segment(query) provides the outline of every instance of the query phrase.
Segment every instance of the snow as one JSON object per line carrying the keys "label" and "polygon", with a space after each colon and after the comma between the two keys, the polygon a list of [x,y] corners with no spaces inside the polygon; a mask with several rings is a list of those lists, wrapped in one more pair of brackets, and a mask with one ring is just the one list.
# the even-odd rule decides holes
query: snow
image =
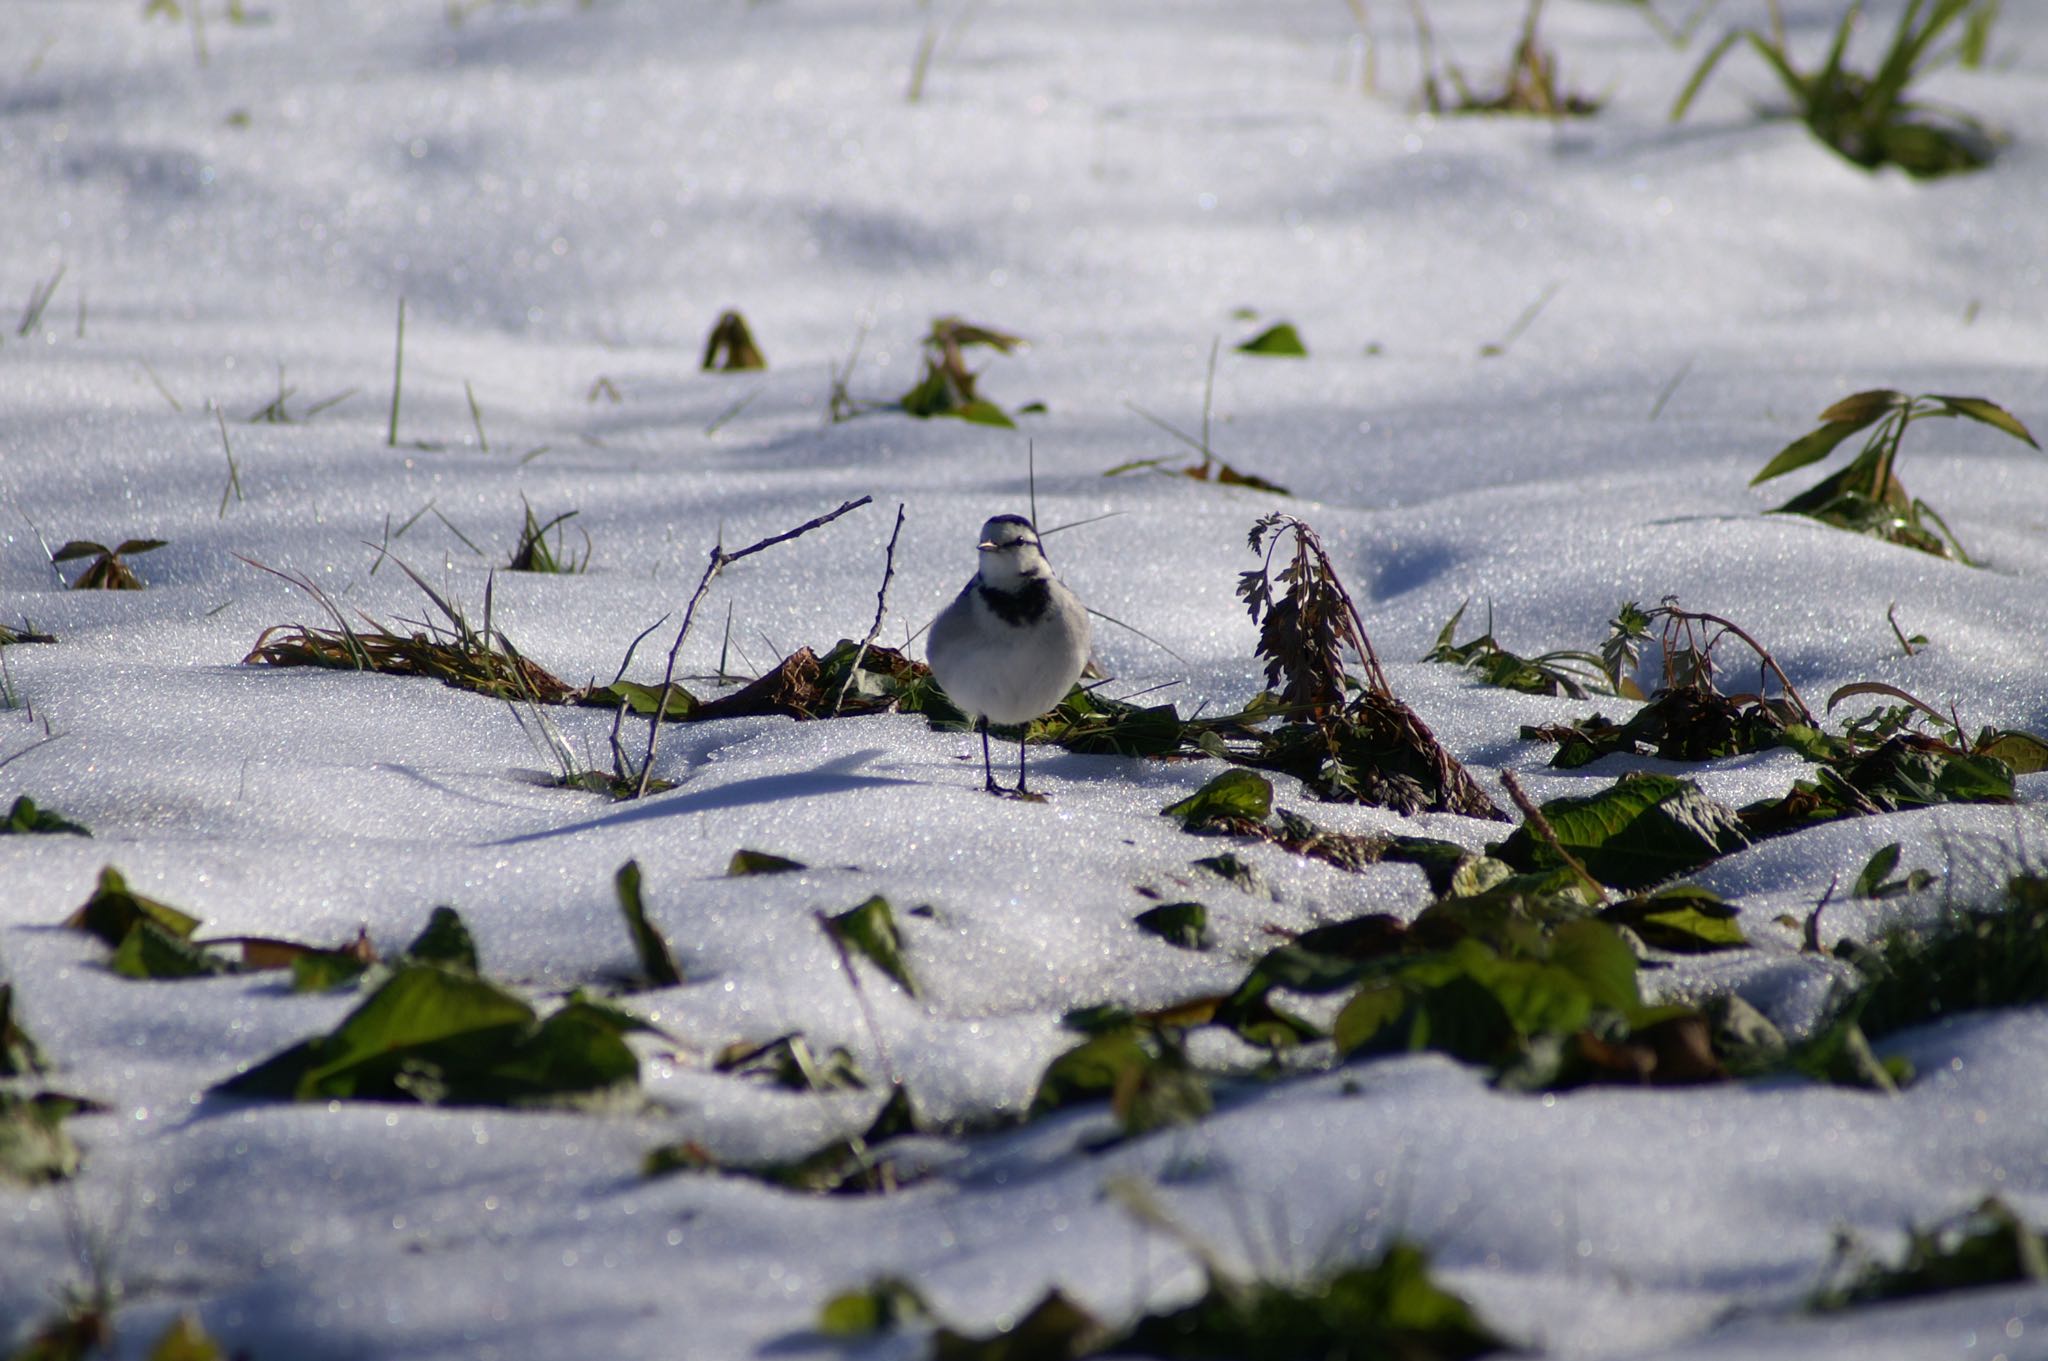
{"label": "snow", "polygon": [[[1395,689],[1491,789],[1513,768],[1537,798],[1587,791],[1618,763],[1551,772],[1523,722],[1563,721],[1602,706],[1488,689],[1416,662],[1459,603],[1523,652],[1595,645],[1621,601],[1677,598],[1739,619],[1813,702],[1860,680],[1900,685],[1978,725],[2048,731],[2041,600],[2048,579],[2048,458],[1961,422],[1925,422],[1908,433],[1899,471],[1986,564],[1980,571],[1764,512],[1796,482],[1747,478],[1836,398],[1869,386],[1985,395],[2043,427],[2048,9],[2007,5],[1989,69],[1941,72],[1927,89],[2020,134],[1987,172],[1933,185],[1863,173],[1749,108],[1775,93],[1748,54],[1733,54],[1682,126],[1663,117],[1701,50],[1670,50],[1628,5],[1559,0],[1544,18],[1567,84],[1608,97],[1598,118],[1565,123],[1415,116],[1406,22],[1376,6],[1381,92],[1358,88],[1362,50],[1344,5],[397,3],[204,6],[206,62],[185,23],[142,17],[134,0],[13,0],[0,94],[0,287],[19,297],[63,267],[50,307],[26,336],[0,336],[0,623],[26,616],[59,645],[7,647],[0,786],[87,824],[93,838],[0,838],[0,965],[55,1084],[109,1104],[73,1120],[88,1163],[63,1189],[0,1189],[0,1347],[80,1278],[79,1225],[112,1248],[131,1356],[195,1308],[227,1348],[259,1357],[709,1356],[802,1352],[819,1303],[884,1273],[912,1279],[947,1317],[976,1328],[1017,1315],[1057,1284],[1107,1317],[1191,1296],[1200,1274],[1185,1245],[1137,1223],[1104,1188],[1149,1182],[1176,1220],[1228,1263],[1281,1274],[1337,1264],[1406,1233],[1499,1332],[1560,1357],[2048,1356],[2048,1289],[1966,1293],[1832,1317],[1797,1312],[1841,1227],[1881,1247],[1992,1192],[2048,1219],[2048,1012],[1972,1016],[1896,1037],[1924,1077],[1897,1097],[1778,1083],[1521,1097],[1434,1055],[1225,1090],[1214,1116],[1102,1152],[1100,1108],[927,1146],[934,1179],[889,1197],[806,1198],[733,1177],[639,1177],[651,1148],[690,1138],[733,1158],[787,1157],[859,1126],[874,1097],[791,1095],[711,1072],[726,1044],[801,1031],[900,1076],[935,1117],[991,1119],[1027,1106],[1064,1012],[1105,1001],[1145,1008],[1231,987],[1274,935],[1376,910],[1412,915],[1428,899],[1415,868],[1350,875],[1269,847],[1232,847],[1272,886],[1270,898],[1204,883],[1189,862],[1218,850],[1156,815],[1215,772],[1214,762],[1151,763],[1036,749],[1042,806],[981,795],[970,741],[911,716],[666,728],[657,773],[681,783],[644,802],[615,803],[540,783],[545,757],[504,704],[424,681],[239,665],[265,628],[317,607],[239,558],[306,575],[345,608],[401,620],[429,608],[383,547],[478,620],[526,501],[592,541],[591,571],[541,578],[498,572],[492,618],[529,655],[572,683],[605,679],[651,623],[629,674],[647,681],[712,545],[774,534],[861,494],[876,504],[745,561],[714,586],[681,669],[734,669],[866,630],[896,502],[907,506],[882,643],[899,644],[959,588],[988,515],[1028,509],[1027,448],[1062,576],[1091,604],[1110,690],[1233,709],[1259,688],[1253,629],[1233,591],[1258,514],[1279,508],[1315,525],[1363,609]],[[632,967],[611,876],[642,864],[649,908],[692,981],[625,1002],[674,1041],[641,1042],[648,1114],[539,1114],[372,1106],[252,1106],[200,1094],[347,1013],[354,999],[293,995],[273,975],[141,984],[112,976],[96,941],[51,929],[111,864],[205,932],[403,945],[440,902],[462,911],[492,975],[538,998],[598,985]],[[1880,845],[1964,890],[2043,844],[2039,776],[2017,809],[1951,808],[1822,827],[1732,855],[1697,877],[1740,906],[1757,950],[1672,971],[1673,996],[1734,987],[1788,1025],[1808,1024],[1843,966],[1798,955],[1801,918]],[[983,392],[1011,409],[1042,400],[1016,434],[891,414],[825,419],[833,373],[859,398],[892,399],[915,380],[917,338],[949,313],[1015,331],[1030,349],[986,363]],[[864,974],[874,1031],[813,916],[885,894],[923,997]],[[1213,447],[1293,499],[1141,473],[1105,478],[1120,463],[1188,452],[1131,408],[1197,431],[1213,340]],[[160,537],[140,594],[57,590],[38,539]],[[1435,0],[1438,40],[1486,79],[1512,40],[1501,5]],[[1141,885],[1202,898],[1219,947],[1179,952],[1132,927]],[[1402,830],[1481,847],[1503,829],[1311,803],[1281,780],[1280,802],[1348,831]],[[1681,771],[1731,801],[1782,793],[1801,764],[1784,752]],[[765,374],[697,368],[703,337],[727,307],[744,312],[771,364]],[[1911,909],[1834,900],[1824,941],[1868,937]],[[1257,325],[1291,320],[1306,362],[1231,352]],[[805,861],[801,875],[725,879],[727,860],[752,846]],[[1817,58],[1837,7],[1789,0],[1795,49]],[[596,710],[549,717],[602,766],[609,718]],[[398,298],[406,354],[398,447],[386,447]],[[291,424],[248,423],[286,385],[289,411],[355,395]],[[926,24],[938,35],[921,100],[903,97]],[[1873,4],[1856,50],[1866,58],[1903,5]]]}

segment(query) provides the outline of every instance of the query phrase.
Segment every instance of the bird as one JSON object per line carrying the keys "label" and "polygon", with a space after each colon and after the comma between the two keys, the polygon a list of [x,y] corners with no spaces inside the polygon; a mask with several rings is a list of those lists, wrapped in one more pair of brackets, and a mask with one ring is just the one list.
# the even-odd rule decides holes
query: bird
{"label": "bird", "polygon": [[926,658],[942,690],[973,722],[982,739],[986,791],[1027,796],[1024,742],[1020,736],[1018,782],[1014,792],[999,785],[993,775],[987,727],[1025,723],[1049,711],[1069,692],[1090,659],[1091,631],[1086,606],[1055,574],[1030,518],[1006,513],[988,519],[981,528],[977,572],[933,621]]}

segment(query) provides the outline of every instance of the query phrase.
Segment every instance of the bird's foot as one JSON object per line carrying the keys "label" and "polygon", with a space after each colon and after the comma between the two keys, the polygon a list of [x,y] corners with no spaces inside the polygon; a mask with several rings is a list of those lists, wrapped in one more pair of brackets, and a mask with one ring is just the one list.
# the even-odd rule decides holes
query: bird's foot
{"label": "bird's foot", "polygon": [[992,779],[985,784],[985,791],[992,795],[1017,801],[1040,803],[1046,802],[1046,795],[1020,787],[1013,788],[997,784]]}

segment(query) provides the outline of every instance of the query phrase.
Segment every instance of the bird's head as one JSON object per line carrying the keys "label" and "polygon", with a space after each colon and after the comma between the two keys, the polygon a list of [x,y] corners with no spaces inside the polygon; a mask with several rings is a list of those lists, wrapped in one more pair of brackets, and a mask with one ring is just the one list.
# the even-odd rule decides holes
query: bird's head
{"label": "bird's head", "polygon": [[1022,516],[1007,514],[990,518],[982,527],[979,544],[979,576],[985,584],[998,589],[1008,589],[1025,579],[1048,577],[1052,571],[1042,552],[1039,537],[1030,520]]}

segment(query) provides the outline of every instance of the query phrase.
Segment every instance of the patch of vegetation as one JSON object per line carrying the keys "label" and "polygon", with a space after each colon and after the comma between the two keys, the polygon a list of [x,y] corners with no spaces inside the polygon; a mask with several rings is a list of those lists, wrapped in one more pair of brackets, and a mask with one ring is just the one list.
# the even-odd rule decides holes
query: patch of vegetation
{"label": "patch of vegetation", "polygon": [[1597,794],[1548,800],[1539,810],[1548,834],[1533,817],[1491,852],[1517,871],[1538,872],[1571,866],[1591,875],[1600,884],[1626,889],[1646,887],[1678,877],[1748,844],[1751,839],[1734,811],[1704,795],[1694,783],[1661,774],[1630,772]]}
{"label": "patch of vegetation", "polygon": [[1165,1127],[1194,1123],[1212,1109],[1209,1079],[1188,1059],[1179,1018],[1141,1017],[1118,1012],[1068,1017],[1069,1028],[1086,1028],[1087,1039],[1053,1059],[1040,1078],[1030,1109],[1033,1116],[1075,1105],[1108,1099],[1122,1138],[1137,1137]]}
{"label": "patch of vegetation", "polygon": [[[1355,608],[1315,530],[1293,516],[1275,513],[1258,520],[1248,537],[1252,551],[1262,555],[1262,566],[1241,574],[1237,591],[1261,631],[1256,654],[1266,662],[1266,678],[1291,720],[1270,736],[1257,764],[1294,774],[1324,799],[1385,805],[1401,812],[1444,811],[1485,818],[1502,818],[1500,811],[1413,711],[1394,696]],[[1359,662],[1363,678],[1354,678],[1346,668],[1347,653]],[[1284,542],[1293,549],[1276,573],[1273,563]]]}
{"label": "patch of vegetation", "polygon": [[895,1085],[865,1129],[828,1142],[814,1152],[794,1161],[722,1163],[708,1149],[692,1140],[663,1146],[651,1151],[643,1161],[643,1176],[654,1177],[680,1173],[720,1172],[748,1177],[793,1190],[815,1193],[863,1194],[892,1192],[907,1183],[906,1174],[887,1158],[876,1156],[873,1149],[891,1139],[917,1131],[920,1127],[906,1089]]}
{"label": "patch of vegetation", "polygon": [[616,894],[632,940],[643,985],[652,988],[678,986],[685,980],[666,939],[648,918],[641,893],[641,872],[637,860],[629,860],[619,868],[615,877]]}
{"label": "patch of vegetation", "polygon": [[0,1087],[0,1185],[35,1186],[72,1177],[78,1172],[81,1160],[79,1151],[62,1124],[69,1115],[101,1108],[71,1096],[48,1091],[26,1094]]}
{"label": "patch of vegetation", "polygon": [[721,371],[728,372],[766,369],[767,363],[742,315],[737,310],[727,310],[721,314],[708,336],[700,367],[705,371]]}
{"label": "patch of vegetation", "polygon": [[833,916],[819,916],[829,937],[843,947],[866,958],[913,997],[919,996],[919,991],[904,958],[892,908],[884,896],[874,895],[855,907]]}
{"label": "patch of vegetation", "polygon": [[1952,907],[1927,926],[1893,928],[1869,948],[1852,948],[1849,957],[1866,978],[1845,1008],[1870,1037],[1880,1037],[1911,1026],[1970,1011],[2036,1005],[2048,1001],[2048,877],[2031,872],[2012,875],[2000,903],[1979,907]]}
{"label": "patch of vegetation", "polygon": [[331,1032],[295,1045],[211,1089],[229,1096],[302,1101],[357,1100],[467,1106],[578,1107],[614,1105],[638,1092],[638,1061],[623,1036],[649,1026],[610,1005],[576,996],[543,1019],[531,1005],[486,978],[464,969],[414,960],[399,965]]}
{"label": "patch of vegetation", "polygon": [[763,1079],[779,1087],[801,1091],[827,1092],[868,1089],[869,1082],[851,1051],[837,1046],[821,1055],[814,1053],[807,1039],[800,1033],[792,1032],[759,1042],[740,1041],[726,1046],[714,1057],[713,1071]]}
{"label": "patch of vegetation", "polygon": [[[1212,343],[1205,381],[1200,436],[1192,435],[1151,412],[1127,402],[1128,409],[1197,453],[1200,461],[1171,467],[1172,459],[1163,456],[1132,460],[1106,469],[1104,476],[1116,476],[1135,471],[1154,471],[1218,485],[1239,486],[1280,495],[1290,495],[1287,489],[1261,476],[1237,468],[1217,455],[1210,441],[1215,369],[1221,339]],[[1277,327],[1256,337],[1249,344],[1285,345],[1285,334],[1271,340]],[[1262,353],[1286,353],[1268,348]]]}
{"label": "patch of vegetation", "polygon": [[[1850,162],[1871,171],[1890,163],[1917,177],[1933,177],[1977,169],[1992,160],[1999,138],[1979,120],[1959,110],[1910,98],[1912,84],[1952,60],[1973,66],[1980,63],[1999,0],[1908,0],[1877,69],[1868,76],[1845,65],[1847,45],[1862,15],[1862,0],[1845,8],[1822,66],[1802,73],[1793,63],[1781,29],[1769,35],[1748,28],[1731,30],[1709,51],[1681,91],[1670,116],[1679,122],[1719,62],[1740,42],[1746,42],[1776,76],[1793,103],[1793,112],[1821,141]],[[1939,48],[1940,37],[1952,30],[1958,35],[1948,49]]]}
{"label": "patch of vegetation", "polygon": [[36,630],[25,617],[18,629],[0,624],[0,647],[18,644],[54,644],[58,640],[53,636]]}
{"label": "patch of vegetation", "polygon": [[[1571,770],[1609,755],[1653,754],[1671,761],[1701,761],[1752,752],[1781,744],[1788,726],[1815,721],[1775,658],[1738,625],[1718,615],[1685,610],[1671,597],[1659,606],[1644,612],[1634,601],[1621,605],[1599,654],[1599,668],[1615,694],[1643,699],[1632,678],[1655,627],[1661,644],[1662,682],[1636,714],[1619,725],[1597,713],[1577,723],[1522,727],[1521,737],[1559,745],[1550,765]],[[1714,649],[1730,635],[1747,646],[1758,662],[1756,688],[1731,696],[1720,691]],[[1774,679],[1778,694],[1768,694]]]}
{"label": "patch of vegetation", "polygon": [[[1300,1280],[1238,1279],[1203,1252],[1207,1285],[1199,1299],[1175,1310],[1146,1313],[1123,1325],[1108,1324],[1055,1289],[1013,1324],[988,1334],[973,1334],[937,1322],[926,1354],[936,1361],[1071,1361],[1100,1356],[1139,1356],[1181,1361],[1239,1357],[1317,1358],[1321,1361],[1459,1361],[1509,1349],[1509,1343],[1485,1325],[1465,1301],[1433,1280],[1425,1250],[1398,1240],[1371,1263],[1344,1267]],[[907,1327],[935,1324],[935,1314],[912,1286],[894,1277],[830,1298],[820,1310],[819,1332],[844,1342],[860,1342]]]}
{"label": "patch of vegetation", "polygon": [[1178,948],[1201,952],[1209,948],[1207,927],[1208,915],[1206,906],[1198,901],[1182,901],[1162,904],[1141,913],[1133,919],[1134,925]]}
{"label": "patch of vegetation", "polygon": [[490,591],[486,591],[485,618],[481,629],[472,625],[466,616],[408,568],[399,564],[441,615],[441,620],[417,620],[415,630],[403,634],[358,611],[365,629],[356,629],[334,601],[312,580],[244,559],[248,564],[286,580],[309,594],[333,623],[331,629],[303,624],[274,625],[264,630],[242,664],[284,667],[307,666],[431,677],[453,687],[471,690],[514,703],[553,704],[576,702],[589,692],[565,683],[520,653],[491,621]]}
{"label": "patch of vegetation", "polygon": [[734,853],[726,871],[727,877],[740,877],[762,874],[768,875],[802,871],[808,867],[803,863],[767,852],[742,848]]}
{"label": "patch of vegetation", "polygon": [[1920,499],[1909,496],[1896,475],[1895,466],[1904,432],[1915,420],[1962,417],[1992,427],[2036,449],[2040,447],[2026,426],[2002,407],[1983,398],[1936,395],[1914,396],[1881,388],[1851,395],[1820,413],[1821,425],[1780,451],[1750,480],[1753,486],[1821,461],[1853,435],[1871,429],[1861,451],[1848,465],[1775,509],[1774,513],[1801,514],[1830,525],[1975,565],[1940,515]]}
{"label": "patch of vegetation", "polygon": [[53,564],[85,559],[90,560],[81,574],[70,583],[70,589],[141,590],[145,586],[125,559],[164,547],[167,541],[156,539],[127,539],[112,549],[95,541],[75,540],[67,541],[50,556]]}
{"label": "patch of vegetation", "polygon": [[1545,0],[1529,0],[1519,34],[1500,88],[1491,94],[1475,91],[1455,63],[1438,61],[1434,33],[1420,2],[1411,7],[1424,69],[1418,103],[1431,114],[1514,114],[1555,118],[1588,116],[1598,111],[1603,101],[1560,88],[1556,58],[1540,41],[1538,29]]}
{"label": "patch of vegetation", "polygon": [[1611,690],[1601,656],[1583,651],[1553,650],[1529,659],[1504,649],[1494,636],[1490,606],[1485,633],[1463,643],[1454,642],[1455,632],[1469,604],[1467,599],[1441,629],[1433,649],[1420,660],[1462,666],[1476,673],[1485,684],[1524,693],[1584,699],[1589,696],[1588,684]]}
{"label": "patch of vegetation", "polygon": [[28,795],[21,795],[14,801],[5,820],[0,822],[0,835],[19,834],[67,834],[90,837],[91,833],[87,828],[52,811],[40,807]]}
{"label": "patch of vegetation", "polygon": [[1926,1228],[1909,1228],[1905,1250],[1896,1264],[1887,1265],[1846,1232],[1838,1235],[1835,1256],[1826,1278],[1809,1299],[1808,1307],[1818,1312],[1832,1312],[1892,1301],[2008,1285],[2039,1285],[2048,1281],[2048,1241],[2003,1200],[1990,1196],[1973,1209]]}
{"label": "patch of vegetation", "polygon": [[[553,574],[579,574],[587,571],[593,548],[588,532],[583,531],[583,552],[579,558],[566,544],[567,522],[581,512],[573,510],[561,513],[544,522],[540,521],[530,504],[522,497],[523,523],[507,569],[514,571]],[[550,530],[554,532],[554,542],[549,541]]]}
{"label": "patch of vegetation", "polygon": [[1239,353],[1270,357],[1308,357],[1308,352],[1295,326],[1291,323],[1282,321],[1271,325],[1234,347]]}
{"label": "patch of vegetation", "polygon": [[1021,337],[949,316],[935,319],[923,341],[925,370],[918,383],[900,397],[895,406],[907,414],[921,418],[952,417],[975,423],[1014,429],[1015,422],[1006,411],[977,392],[978,372],[968,368],[964,352],[970,347],[985,347],[1001,354],[1010,354],[1024,343]]}

